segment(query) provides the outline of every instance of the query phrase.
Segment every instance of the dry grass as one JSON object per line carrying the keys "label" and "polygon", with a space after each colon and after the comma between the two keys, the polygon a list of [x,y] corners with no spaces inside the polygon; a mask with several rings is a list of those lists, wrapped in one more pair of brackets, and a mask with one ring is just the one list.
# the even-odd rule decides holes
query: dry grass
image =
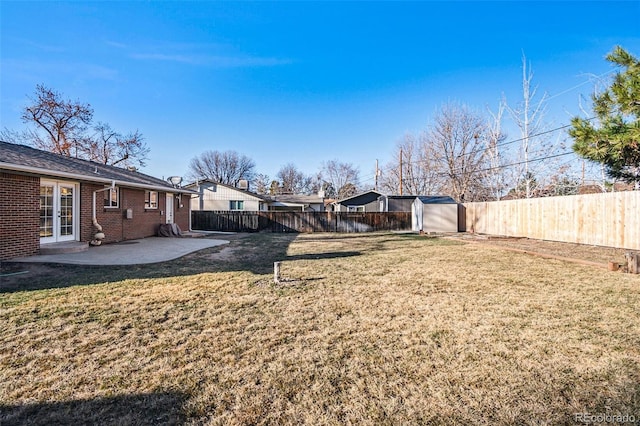
{"label": "dry grass", "polygon": [[[206,251],[196,256],[163,266],[162,276],[127,278],[77,286],[0,294],[0,422],[136,424],[573,424],[575,412],[640,415],[640,277],[438,239],[387,234],[343,235],[313,234],[288,237],[261,234],[234,241],[231,252]],[[284,286],[269,285],[271,261],[283,259]],[[209,271],[197,270],[195,263],[207,258]],[[172,264],[177,274],[166,274]]]}

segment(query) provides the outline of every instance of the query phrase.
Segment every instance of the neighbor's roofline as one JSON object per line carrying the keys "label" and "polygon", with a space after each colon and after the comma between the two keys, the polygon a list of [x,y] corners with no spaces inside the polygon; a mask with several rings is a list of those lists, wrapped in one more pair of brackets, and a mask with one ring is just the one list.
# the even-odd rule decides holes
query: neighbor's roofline
{"label": "neighbor's roofline", "polygon": [[332,203],[335,204],[340,204],[343,202],[351,199],[356,198],[369,193],[375,193],[379,195],[379,196],[383,196],[385,194],[380,193],[379,191],[373,190],[368,190],[349,197],[337,200]]}
{"label": "neighbor's roofline", "polygon": [[115,182],[116,186],[127,187],[152,190],[164,192],[175,193],[194,194],[192,190],[177,188],[167,186],[144,184],[127,181],[110,179],[109,178],[95,177],[82,174],[57,171],[35,167],[19,165],[11,163],[0,162],[0,170],[8,170],[44,176],[58,177],[76,180],[82,180],[92,182],[107,184]]}
{"label": "neighbor's roofline", "polygon": [[[271,202],[274,200],[267,196],[261,195],[249,190],[242,189],[229,184],[222,183],[208,178],[204,178],[185,184],[184,187],[188,187],[193,186],[197,187],[201,182],[207,182],[238,191],[239,192],[243,193],[258,199],[262,201]],[[198,191],[194,191],[192,192],[198,193]]]}

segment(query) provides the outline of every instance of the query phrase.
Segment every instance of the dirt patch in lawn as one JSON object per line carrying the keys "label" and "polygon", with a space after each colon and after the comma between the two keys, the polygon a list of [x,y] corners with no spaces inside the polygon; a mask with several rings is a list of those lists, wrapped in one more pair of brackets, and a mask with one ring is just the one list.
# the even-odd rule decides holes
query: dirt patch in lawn
{"label": "dirt patch in lawn", "polygon": [[519,250],[525,251],[533,255],[538,255],[559,257],[574,260],[579,262],[586,262],[601,265],[599,266],[606,267],[610,261],[626,265],[625,254],[632,250],[617,248],[551,241],[539,240],[524,238],[492,236],[461,233],[447,238],[499,248]]}

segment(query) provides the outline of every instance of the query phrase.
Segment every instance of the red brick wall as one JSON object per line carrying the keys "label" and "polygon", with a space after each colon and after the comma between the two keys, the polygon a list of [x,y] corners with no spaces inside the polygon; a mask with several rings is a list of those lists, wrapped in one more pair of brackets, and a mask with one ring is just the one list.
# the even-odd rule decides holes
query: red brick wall
{"label": "red brick wall", "polygon": [[[183,232],[189,231],[190,215],[190,195],[182,194],[179,198],[175,199],[174,206],[174,222],[180,227]],[[180,207],[181,203],[183,207]]]}
{"label": "red brick wall", "polygon": [[124,239],[136,239],[156,235],[158,226],[165,222],[165,216],[160,214],[165,210],[165,201],[164,194],[160,193],[158,197],[158,209],[144,209],[145,197],[145,190],[121,189],[121,204],[123,208],[123,214],[126,214],[126,209],[132,209],[133,219],[124,219],[123,229],[124,233]]}
{"label": "red brick wall", "polygon": [[5,260],[17,257],[29,256],[37,253],[39,249],[39,195],[40,179],[36,177],[24,176],[0,172],[0,260]]}
{"label": "red brick wall", "polygon": [[[37,254],[40,246],[39,227],[39,198],[40,178],[0,172],[0,260],[4,260]],[[105,234],[105,243],[155,236],[158,226],[166,221],[166,204],[165,193],[159,193],[158,209],[144,209],[145,190],[120,188],[120,207],[116,209],[103,208],[103,192],[96,193],[96,211],[98,223],[102,226]],[[105,185],[80,183],[80,241],[91,241],[97,231],[92,222],[93,191],[103,189]],[[184,232],[189,230],[189,202],[183,195],[181,204],[178,198],[174,202],[174,220]],[[126,219],[126,211],[130,207],[133,213],[133,219]]]}
{"label": "red brick wall", "polygon": [[[102,242],[117,242],[123,240],[123,231],[122,208],[109,209],[104,208],[104,192],[98,192],[96,195],[96,215],[98,223],[102,226],[103,232],[106,238]],[[93,191],[105,189],[104,185],[97,184],[81,183],[81,199],[80,203],[81,211],[81,223],[80,240],[85,242],[93,240],[97,229],[93,225],[92,216],[93,218]]]}
{"label": "red brick wall", "polygon": [[[157,209],[144,209],[145,191],[136,189],[120,188],[120,205],[118,209],[103,208],[103,193],[97,193],[96,197],[97,203],[97,221],[102,227],[106,238],[102,241],[106,243],[142,238],[156,235],[158,226],[166,221],[166,193],[159,193]],[[81,237],[82,241],[91,241],[96,231],[92,224],[92,192],[105,187],[100,185],[83,184],[81,189],[82,199]],[[174,206],[175,215],[174,220],[184,231],[188,230],[189,221],[188,203],[183,202],[184,207],[179,209],[179,202],[175,199]],[[127,208],[132,210],[132,219],[126,219]]]}

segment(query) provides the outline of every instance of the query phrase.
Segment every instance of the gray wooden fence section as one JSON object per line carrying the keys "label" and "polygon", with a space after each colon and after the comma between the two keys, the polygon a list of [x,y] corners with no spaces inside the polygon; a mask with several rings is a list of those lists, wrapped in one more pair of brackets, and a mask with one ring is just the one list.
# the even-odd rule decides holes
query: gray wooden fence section
{"label": "gray wooden fence section", "polygon": [[489,202],[465,203],[460,213],[465,218],[460,230],[486,234],[519,237],[603,246],[640,250],[640,191],[579,195]]}
{"label": "gray wooden fence section", "polygon": [[335,212],[243,212],[221,211],[192,211],[192,230],[236,232],[365,232],[393,230],[411,230],[411,212],[359,213]]}

